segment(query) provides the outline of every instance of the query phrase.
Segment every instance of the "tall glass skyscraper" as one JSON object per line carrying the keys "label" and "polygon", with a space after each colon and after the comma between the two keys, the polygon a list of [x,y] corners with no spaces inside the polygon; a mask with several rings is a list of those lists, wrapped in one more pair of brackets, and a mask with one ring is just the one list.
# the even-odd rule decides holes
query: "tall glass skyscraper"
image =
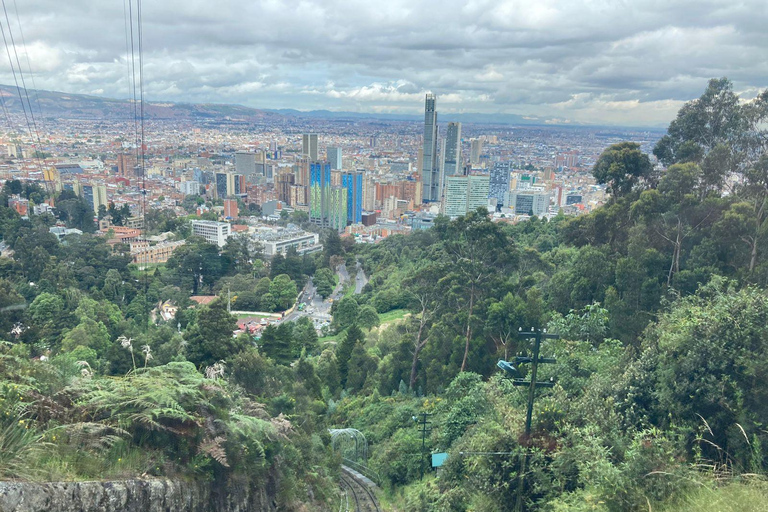
{"label": "tall glass skyscraper", "polygon": [[363,177],[362,172],[344,172],[342,175],[342,187],[346,189],[347,193],[347,221],[353,224],[362,222]]}
{"label": "tall glass skyscraper", "polygon": [[325,226],[327,221],[327,211],[329,203],[328,192],[331,186],[331,170],[329,162],[312,162],[310,165],[310,221],[321,226]]}
{"label": "tall glass skyscraper", "polygon": [[445,176],[449,176],[462,174],[462,164],[461,137],[461,122],[450,122],[447,126],[445,141],[445,151],[443,156],[444,162],[443,168]]}
{"label": "tall glass skyscraper", "polygon": [[436,103],[436,97],[432,94],[427,94],[425,101],[425,114],[422,167],[423,199],[423,203],[436,202],[440,200],[440,186],[439,167],[437,159],[437,141],[438,137]]}
{"label": "tall glass skyscraper", "polygon": [[348,206],[348,193],[346,188],[331,185],[331,167],[329,162],[311,162],[310,167],[310,221],[321,227],[327,227],[342,231],[347,226]]}

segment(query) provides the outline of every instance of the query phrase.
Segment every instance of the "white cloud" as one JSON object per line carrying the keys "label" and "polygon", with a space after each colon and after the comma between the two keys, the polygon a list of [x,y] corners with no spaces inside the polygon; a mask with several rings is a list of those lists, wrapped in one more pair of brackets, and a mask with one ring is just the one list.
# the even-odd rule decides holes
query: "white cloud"
{"label": "white cloud", "polygon": [[[145,81],[148,98],[156,100],[244,103],[255,107],[420,112],[425,91],[436,92],[443,111],[508,112],[578,122],[667,123],[683,101],[700,95],[708,78],[725,75],[734,80],[736,88],[753,94],[765,86],[768,14],[764,0],[675,0],[634,0],[630,3],[611,0],[440,0],[371,2],[367,0],[221,0],[213,4],[199,0],[168,0],[143,4]],[[126,98],[128,87],[124,17],[121,3],[92,0],[31,0],[18,6],[37,87]],[[0,58],[0,82],[13,83],[9,65]]]}

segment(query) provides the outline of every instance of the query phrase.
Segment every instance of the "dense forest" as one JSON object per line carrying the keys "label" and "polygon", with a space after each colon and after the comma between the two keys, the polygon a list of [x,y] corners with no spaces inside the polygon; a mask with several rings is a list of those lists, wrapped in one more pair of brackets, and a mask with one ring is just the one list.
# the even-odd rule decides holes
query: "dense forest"
{"label": "dense forest", "polygon": [[[383,487],[382,498],[391,511],[514,511],[522,460],[526,460],[523,510],[578,510],[764,510],[767,505],[768,379],[768,91],[749,101],[738,98],[727,79],[716,79],[699,99],[686,103],[654,150],[658,166],[631,141],[607,147],[592,170],[597,181],[607,185],[611,197],[604,206],[577,218],[532,219],[517,224],[493,223],[482,209],[454,220],[439,217],[429,230],[394,236],[374,245],[356,245],[334,233],[324,233],[324,253],[312,256],[288,255],[269,262],[235,239],[221,250],[193,238],[168,263],[144,272],[133,267],[123,250],[87,233],[58,240],[48,232],[53,217],[22,219],[6,206],[9,193],[45,194],[33,186],[7,181],[0,197],[0,232],[14,254],[0,261],[0,477],[38,479],[116,478],[142,474],[220,479],[273,475],[283,509],[337,508],[338,457],[331,452],[327,427],[354,427],[365,433],[370,445],[369,467]],[[228,295],[250,308],[285,310],[309,278],[329,296],[338,265],[360,262],[369,279],[361,294],[347,293],[333,305],[333,321],[320,338],[308,319],[271,326],[255,342],[249,335],[232,336],[236,319],[226,312]],[[496,368],[496,361],[530,353],[530,344],[517,333],[533,328],[560,335],[543,341],[541,354],[557,362],[540,366],[538,379],[555,383],[537,392],[531,434],[524,435],[526,395]],[[431,429],[424,441],[427,453],[447,452],[445,466],[422,477],[422,436],[413,418],[427,412]],[[180,307],[175,318],[165,323],[151,313],[159,303],[170,300]],[[208,305],[191,308],[190,295],[205,292],[221,296]],[[69,214],[70,225],[83,219]]]}

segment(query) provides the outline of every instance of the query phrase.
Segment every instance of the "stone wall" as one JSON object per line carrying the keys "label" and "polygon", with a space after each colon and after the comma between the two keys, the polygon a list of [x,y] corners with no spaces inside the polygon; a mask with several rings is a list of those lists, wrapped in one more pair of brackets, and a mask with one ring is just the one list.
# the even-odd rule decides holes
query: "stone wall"
{"label": "stone wall", "polygon": [[248,485],[238,485],[233,482],[220,486],[205,482],[190,482],[158,479],[146,480],[35,483],[25,482],[0,482],[0,512],[270,512],[274,510],[273,500],[266,489],[254,488]]}

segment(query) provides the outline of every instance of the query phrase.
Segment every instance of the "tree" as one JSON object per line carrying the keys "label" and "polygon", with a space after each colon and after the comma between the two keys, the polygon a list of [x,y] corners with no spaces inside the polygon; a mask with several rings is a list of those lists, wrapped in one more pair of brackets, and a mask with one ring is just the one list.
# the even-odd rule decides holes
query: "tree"
{"label": "tree", "polygon": [[434,319],[439,313],[444,304],[441,288],[438,284],[446,269],[433,263],[423,268],[416,269],[404,280],[403,284],[407,291],[410,298],[409,303],[409,309],[418,323],[412,344],[412,360],[409,381],[409,389],[413,389],[416,382],[420,354],[429,341],[428,329]]}
{"label": "tree", "polygon": [[253,253],[250,248],[250,238],[242,236],[230,236],[227,240],[222,250],[221,255],[223,260],[222,265],[222,272],[225,274],[244,274],[250,272],[253,257]]}
{"label": "tree", "polygon": [[197,294],[201,285],[211,288],[216,281],[223,275],[222,263],[217,246],[206,242],[198,237],[190,237],[185,245],[177,248],[166,264],[167,268],[176,271],[179,279],[179,286],[191,290],[192,294]]}
{"label": "tree", "polygon": [[294,323],[293,334],[293,354],[297,359],[303,351],[308,355],[313,355],[317,353],[318,349],[318,336],[311,319],[309,317],[303,316]]}
{"label": "tree", "polygon": [[363,329],[371,329],[375,327],[379,326],[380,322],[379,316],[375,308],[371,305],[366,305],[360,306],[359,310],[356,323]]}
{"label": "tree", "polygon": [[364,346],[360,343],[356,343],[350,356],[348,367],[348,372],[346,384],[346,388],[352,392],[356,392],[362,390],[369,376],[374,374],[376,370],[376,362],[367,352]]}
{"label": "tree", "polygon": [[496,346],[497,353],[503,353],[504,360],[509,360],[509,351],[510,345],[517,341],[518,333],[519,328],[523,327],[525,320],[525,303],[520,297],[516,296],[511,293],[507,293],[501,301],[495,301],[489,306],[486,321],[486,330]]}
{"label": "tree", "polygon": [[110,336],[107,328],[102,322],[93,320],[89,318],[84,318],[75,328],[65,334],[61,346],[62,350],[69,352],[74,350],[78,347],[84,347],[92,349],[96,352],[98,358],[102,359],[106,356],[107,352],[110,347]]}
{"label": "tree", "polygon": [[339,256],[343,257],[344,251],[339,233],[334,229],[327,229],[323,244],[324,249],[323,254],[323,265],[329,268],[331,259],[334,256]]}
{"label": "tree", "polygon": [[315,274],[313,278],[313,283],[317,290],[318,294],[325,298],[331,295],[335,286],[335,280],[333,272],[328,268],[320,268]]}
{"label": "tree", "polygon": [[0,277],[0,339],[4,338],[14,325],[17,322],[21,319],[26,305],[23,297],[16,292],[11,282],[4,278]]}
{"label": "tree", "polygon": [[275,299],[277,310],[285,310],[291,307],[294,303],[298,293],[296,284],[287,274],[282,274],[275,277],[271,282],[269,292]]}
{"label": "tree", "polygon": [[268,325],[262,333],[259,343],[264,354],[277,364],[285,366],[289,365],[294,359],[292,349],[292,332],[293,328],[291,322],[283,322],[277,328],[272,324]]}
{"label": "tree", "polygon": [[464,333],[465,346],[460,371],[466,370],[473,330],[475,306],[486,296],[499,287],[494,284],[517,265],[517,254],[512,243],[498,225],[490,221],[486,208],[479,209],[450,223],[445,231],[443,245],[450,262],[447,275],[439,281],[446,294],[450,293],[465,308]]}
{"label": "tree", "polygon": [[346,388],[351,355],[356,345],[364,340],[364,334],[356,324],[352,324],[347,331],[346,335],[338,346],[336,352],[336,359],[338,366],[338,371],[342,389]]}
{"label": "tree", "polygon": [[666,135],[659,140],[653,151],[662,163],[669,166],[675,163],[689,162],[702,163],[713,150],[719,146],[733,148],[738,138],[745,134],[745,120],[738,96],[733,92],[733,85],[727,78],[711,79],[702,97],[685,104],[678,113],[676,119],[671,122]]}
{"label": "tree", "polygon": [[651,385],[659,399],[655,422],[663,426],[669,424],[700,426],[702,417],[706,422],[712,443],[720,447],[712,454],[710,445],[699,445],[714,461],[724,453],[744,461],[752,450],[749,442],[764,442],[764,420],[768,414],[768,387],[763,385],[761,376],[768,375],[768,329],[765,322],[768,317],[768,299],[762,290],[750,287],[735,291],[724,278],[715,278],[695,295],[679,300],[649,333],[644,356],[640,363],[652,365],[656,382]]}
{"label": "tree", "polygon": [[199,367],[211,365],[221,360],[225,360],[246,348],[239,339],[233,337],[233,333],[237,326],[235,318],[227,312],[225,301],[218,299],[201,308],[198,314],[197,323],[185,333],[188,344],[188,359]]}
{"label": "tree", "polygon": [[351,297],[344,297],[334,305],[333,316],[333,324],[336,331],[340,331],[357,322],[359,310],[358,304],[355,298],[350,296]]}
{"label": "tree", "polygon": [[629,194],[639,183],[652,177],[653,167],[648,156],[640,150],[640,144],[629,142],[623,142],[612,145],[601,154],[593,168],[592,173],[598,183],[608,185],[614,199]]}

